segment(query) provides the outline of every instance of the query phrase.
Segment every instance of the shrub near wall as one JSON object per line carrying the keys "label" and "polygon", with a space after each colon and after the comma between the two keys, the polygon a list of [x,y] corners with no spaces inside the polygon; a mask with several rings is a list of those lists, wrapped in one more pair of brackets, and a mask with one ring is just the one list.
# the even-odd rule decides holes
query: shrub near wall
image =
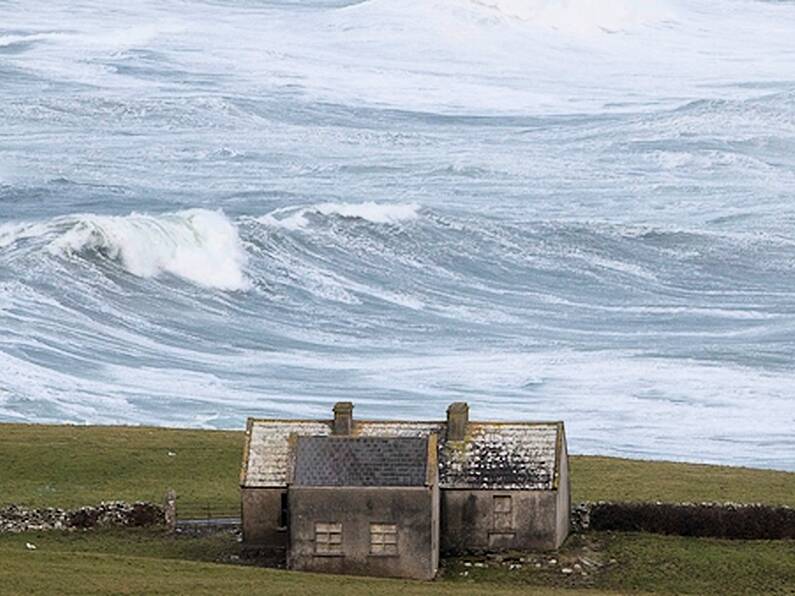
{"label": "shrub near wall", "polygon": [[594,503],[582,503],[576,506],[573,512],[574,526],[584,530],[640,532],[686,536],[737,539],[795,539],[795,509],[783,506],[769,506],[757,504],[674,503],[598,502]]}

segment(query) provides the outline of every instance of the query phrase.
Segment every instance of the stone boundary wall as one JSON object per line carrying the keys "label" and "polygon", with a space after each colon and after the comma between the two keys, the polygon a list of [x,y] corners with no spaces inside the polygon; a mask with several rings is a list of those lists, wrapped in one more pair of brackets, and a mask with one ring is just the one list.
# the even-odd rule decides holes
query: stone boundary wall
{"label": "stone boundary wall", "polygon": [[577,531],[606,531],[643,532],[672,535],[737,539],[795,539],[795,509],[787,506],[774,506],[758,504],[714,503],[611,502],[583,502],[575,505],[572,510],[572,530]]}
{"label": "stone boundary wall", "polygon": [[88,506],[70,510],[54,508],[29,508],[17,505],[0,506],[0,533],[15,533],[31,531],[74,530],[105,527],[138,527],[164,524],[164,511],[161,506],[147,502],[128,503],[124,502],[103,502],[96,506]]}
{"label": "stone boundary wall", "polygon": [[[795,539],[795,507],[756,504],[710,503],[614,502],[599,501],[576,503],[572,509],[572,532],[603,531],[643,532],[672,535],[740,539]],[[67,510],[55,508],[30,508],[18,505],[0,506],[0,533],[15,533],[31,531],[74,530],[109,527],[137,527],[165,525],[167,521],[165,507],[149,502],[103,502],[98,505]]]}

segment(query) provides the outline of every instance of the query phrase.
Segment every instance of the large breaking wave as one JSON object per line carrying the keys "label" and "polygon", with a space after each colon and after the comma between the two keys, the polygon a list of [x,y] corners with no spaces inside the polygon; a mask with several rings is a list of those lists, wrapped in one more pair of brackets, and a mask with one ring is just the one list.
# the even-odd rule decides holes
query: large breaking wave
{"label": "large breaking wave", "polygon": [[82,215],[59,217],[47,222],[11,224],[0,224],[0,248],[6,248],[13,258],[17,258],[12,249],[28,240],[24,253],[41,248],[41,241],[47,241],[46,248],[51,255],[66,257],[101,258],[117,261],[128,272],[140,277],[156,277],[162,274],[171,274],[202,286],[231,290],[240,290],[249,287],[243,271],[247,258],[239,239],[236,227],[223,213],[199,209],[195,209],[158,216],[134,214],[127,216],[108,216]]}
{"label": "large breaking wave", "polygon": [[221,213],[197,209],[156,217],[136,214],[125,217],[108,217],[90,216],[80,217],[76,223],[49,244],[51,252],[66,255],[96,253],[121,262],[127,271],[141,277],[153,277],[163,273],[169,273],[204,286],[232,290],[246,289],[248,283],[243,272],[246,256],[239,239],[236,227]]}

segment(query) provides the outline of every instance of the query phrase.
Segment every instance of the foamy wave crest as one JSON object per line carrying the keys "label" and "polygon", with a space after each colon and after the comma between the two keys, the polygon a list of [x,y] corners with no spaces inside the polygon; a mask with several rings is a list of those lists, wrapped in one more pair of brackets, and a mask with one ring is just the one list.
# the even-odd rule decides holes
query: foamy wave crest
{"label": "foamy wave crest", "polygon": [[85,216],[58,238],[50,243],[49,248],[53,254],[79,254],[91,251],[99,251],[121,262],[127,271],[140,277],[155,277],[163,273],[169,273],[202,286],[227,290],[245,290],[250,284],[243,271],[247,263],[247,256],[239,237],[237,227],[221,212],[197,209],[156,216],[137,214],[122,217],[110,216]]}
{"label": "foamy wave crest", "polygon": [[345,218],[360,219],[379,224],[393,224],[404,221],[413,220],[418,217],[420,206],[414,203],[404,204],[390,204],[370,202],[362,203],[324,203],[298,209],[284,209],[275,211],[259,218],[258,221],[263,224],[295,230],[304,228],[309,225],[311,216],[337,216]]}

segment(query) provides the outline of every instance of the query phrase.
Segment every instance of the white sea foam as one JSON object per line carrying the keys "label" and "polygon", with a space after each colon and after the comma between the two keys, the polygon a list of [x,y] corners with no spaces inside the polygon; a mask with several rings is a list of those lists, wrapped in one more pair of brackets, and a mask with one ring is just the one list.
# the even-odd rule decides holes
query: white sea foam
{"label": "white sea foam", "polygon": [[158,24],[146,24],[112,30],[103,30],[88,32],[44,32],[19,35],[0,35],[0,47],[5,47],[21,43],[44,41],[59,45],[84,48],[89,47],[98,47],[108,49],[119,49],[145,45],[161,34],[168,33],[179,33],[184,29],[177,25],[165,23]]}
{"label": "white sea foam", "polygon": [[[791,68],[791,33],[795,17],[788,3],[699,0],[411,0],[370,0],[343,7],[313,5],[300,12],[268,8],[237,11],[232,7],[202,3],[190,22],[150,0],[136,3],[135,15],[124,25],[108,31],[106,14],[98,9],[75,20],[71,2],[50,2],[45,10],[27,9],[23,14],[9,15],[6,26],[35,32],[46,26],[50,31],[0,39],[45,41],[14,60],[17,64],[67,80],[77,80],[114,89],[159,84],[118,68],[118,59],[128,49],[153,48],[166,54],[175,50],[179,66],[187,71],[218,75],[261,93],[272,85],[296,85],[310,98],[359,105],[364,104],[447,113],[560,113],[648,109],[662,104],[679,105],[687,99],[759,96],[753,86],[725,86],[724,81],[759,82],[788,79]],[[65,22],[75,26],[67,32],[53,32]],[[183,52],[185,45],[211,51]],[[765,31],[765,44],[759,43],[759,31]]]}
{"label": "white sea foam", "polygon": [[49,244],[50,251],[57,254],[72,254],[95,250],[103,252],[113,259],[118,259],[129,272],[140,277],[154,277],[164,273],[169,273],[202,286],[227,290],[244,290],[250,286],[244,272],[248,257],[242,246],[236,226],[222,212],[196,209],[157,216],[137,214],[121,217],[84,216],[62,235]]}
{"label": "white sea foam", "polygon": [[[579,452],[623,454],[664,449],[668,457],[710,462],[721,462],[727,446],[742,438],[746,427],[742,421],[754,420],[758,427],[785,437],[790,430],[792,421],[789,387],[795,378],[790,371],[763,372],[733,365],[718,366],[692,361],[674,362],[622,351],[594,353],[558,351],[536,353],[486,352],[376,358],[364,362],[354,359],[344,364],[349,371],[426,397],[428,403],[443,404],[449,397],[450,383],[440,383],[437,379],[456,379],[452,386],[467,396],[471,406],[485,419],[533,418],[538,419],[565,419],[572,442]],[[790,470],[795,463],[791,454],[782,449],[770,449],[764,455],[767,464]],[[734,463],[754,462],[754,454],[734,453]],[[751,444],[761,445],[765,438],[755,436],[746,438]],[[698,437],[698,452],[693,451],[693,437]],[[620,430],[621,437],[611,436]]]}
{"label": "white sea foam", "polygon": [[[283,71],[312,95],[341,103],[378,105],[445,113],[560,113],[647,109],[664,103],[673,106],[688,98],[758,95],[751,88],[705,89],[705,82],[728,79],[753,81],[786,77],[791,65],[778,52],[789,52],[793,12],[767,3],[694,1],[568,0],[371,0],[335,10],[309,15],[301,23],[283,22],[266,37],[259,33],[261,50],[276,52],[291,47],[290,56],[282,56]],[[257,54],[237,56],[237,67],[279,77],[270,66],[266,73]],[[765,28],[765,45],[748,33]]]}
{"label": "white sea foam", "polygon": [[35,222],[31,223],[27,222],[14,223],[8,223],[0,224],[0,249],[7,248],[25,239],[32,238],[44,237],[53,230],[53,222]]}
{"label": "white sea foam", "polygon": [[670,3],[661,1],[633,0],[471,0],[471,4],[493,11],[503,15],[568,33],[617,32],[648,24],[656,23],[672,17],[675,13]]}
{"label": "white sea foam", "polygon": [[362,203],[324,203],[297,209],[292,208],[275,211],[259,218],[258,221],[266,225],[296,230],[308,227],[311,215],[332,216],[355,219],[360,219],[379,224],[392,224],[417,219],[420,207],[416,203],[404,204],[394,204],[370,202]]}
{"label": "white sea foam", "polygon": [[42,35],[0,35],[0,47],[6,47],[14,45],[20,43],[26,43],[30,42],[35,41],[42,38]]}

